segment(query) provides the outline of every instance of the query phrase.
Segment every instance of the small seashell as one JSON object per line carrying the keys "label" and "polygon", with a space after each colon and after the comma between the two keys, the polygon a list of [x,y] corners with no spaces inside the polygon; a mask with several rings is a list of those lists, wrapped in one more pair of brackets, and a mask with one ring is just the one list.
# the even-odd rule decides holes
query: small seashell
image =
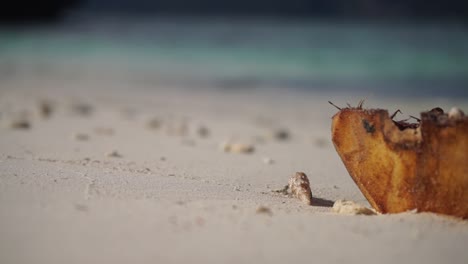
{"label": "small seashell", "polygon": [[256,209],[256,213],[259,214],[265,214],[271,216],[273,214],[270,208],[269,208],[265,206],[260,206]]}
{"label": "small seashell", "polygon": [[460,109],[456,107],[452,107],[448,114],[449,119],[456,120],[462,119],[464,116],[464,112]]}
{"label": "small seashell", "polygon": [[339,214],[356,215],[375,215],[376,213],[371,209],[356,203],[352,201],[342,200],[337,200],[334,204],[332,208],[332,211]]}
{"label": "small seashell", "polygon": [[224,152],[235,153],[250,153],[254,152],[255,149],[253,145],[249,144],[241,143],[234,143],[226,142],[221,144],[221,148]]}
{"label": "small seashell", "polygon": [[297,198],[303,202],[303,203],[308,205],[312,205],[312,194],[309,181],[305,173],[301,172],[296,172],[289,180],[289,188],[293,196]]}

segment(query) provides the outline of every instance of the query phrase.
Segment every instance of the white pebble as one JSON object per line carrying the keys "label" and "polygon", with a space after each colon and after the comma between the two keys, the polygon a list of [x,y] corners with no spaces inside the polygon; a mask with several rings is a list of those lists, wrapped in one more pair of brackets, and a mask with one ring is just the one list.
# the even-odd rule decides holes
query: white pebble
{"label": "white pebble", "polygon": [[371,209],[356,203],[352,201],[343,200],[339,200],[335,202],[333,206],[332,211],[339,214],[356,215],[375,215],[376,213]]}

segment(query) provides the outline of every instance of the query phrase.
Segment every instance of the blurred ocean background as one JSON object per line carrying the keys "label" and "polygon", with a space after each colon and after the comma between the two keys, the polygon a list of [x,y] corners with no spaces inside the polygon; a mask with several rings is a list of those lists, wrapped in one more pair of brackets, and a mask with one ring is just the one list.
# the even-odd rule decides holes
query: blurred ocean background
{"label": "blurred ocean background", "polygon": [[468,31],[465,25],[455,23],[371,22],[324,20],[302,18],[275,20],[260,17],[250,18],[192,17],[150,16],[81,16],[71,16],[57,24],[29,27],[0,27],[0,80],[4,81],[20,79],[24,76],[69,80],[91,79],[124,81],[143,84],[147,87],[166,85],[182,86],[192,89],[207,87],[218,89],[239,89],[270,88],[325,92],[345,92],[360,91],[382,96],[427,96],[468,97]]}

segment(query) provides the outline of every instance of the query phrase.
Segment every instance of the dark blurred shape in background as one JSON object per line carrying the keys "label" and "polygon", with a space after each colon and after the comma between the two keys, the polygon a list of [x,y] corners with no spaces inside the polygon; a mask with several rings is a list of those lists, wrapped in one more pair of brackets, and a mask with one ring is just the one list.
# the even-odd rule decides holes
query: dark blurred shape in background
{"label": "dark blurred shape in background", "polygon": [[2,1],[0,9],[0,22],[7,23],[17,23],[22,24],[26,23],[49,22],[55,22],[62,18],[66,11],[85,3],[81,0],[68,0],[64,1],[58,0],[46,0],[42,1],[26,0],[11,1],[7,0],[6,1]]}
{"label": "dark blurred shape in background", "polygon": [[36,21],[40,20],[47,21],[57,20],[72,9],[79,8],[90,11],[97,12],[128,14],[194,15],[237,16],[309,17],[328,18],[377,19],[403,18],[408,19],[445,19],[462,21],[468,19],[468,1],[456,0],[412,0],[408,1],[402,0],[337,0],[333,1],[323,0],[290,0],[286,1],[280,0],[231,0],[227,1],[211,0],[107,0],[46,0],[40,1],[28,0],[10,1],[6,0],[2,5],[0,12],[1,21],[15,22]]}
{"label": "dark blurred shape in background", "polygon": [[454,0],[441,1],[433,0],[414,0],[410,1],[400,0],[337,0],[333,1],[323,0],[291,0],[287,1],[279,0],[232,0],[228,1],[210,0],[200,0],[196,1],[188,0],[140,0],[132,1],[118,0],[114,1],[104,0],[87,0],[85,6],[103,10],[109,10],[121,12],[151,12],[163,14],[216,15],[244,15],[291,16],[320,17],[342,17],[365,18],[390,17],[399,17],[456,18],[466,18],[468,5],[466,1]]}

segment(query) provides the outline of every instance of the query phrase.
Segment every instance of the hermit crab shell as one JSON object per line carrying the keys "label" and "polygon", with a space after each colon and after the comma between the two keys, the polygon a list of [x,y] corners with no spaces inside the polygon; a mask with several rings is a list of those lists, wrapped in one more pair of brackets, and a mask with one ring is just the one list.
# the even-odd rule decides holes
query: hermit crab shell
{"label": "hermit crab shell", "polygon": [[452,119],[441,111],[431,111],[422,113],[418,126],[405,126],[392,120],[389,115],[388,111],[380,109],[365,109],[360,108],[342,108],[332,119],[332,141],[347,170],[361,191],[375,210],[381,213],[397,213],[412,210],[432,212],[468,218],[468,117]]}

